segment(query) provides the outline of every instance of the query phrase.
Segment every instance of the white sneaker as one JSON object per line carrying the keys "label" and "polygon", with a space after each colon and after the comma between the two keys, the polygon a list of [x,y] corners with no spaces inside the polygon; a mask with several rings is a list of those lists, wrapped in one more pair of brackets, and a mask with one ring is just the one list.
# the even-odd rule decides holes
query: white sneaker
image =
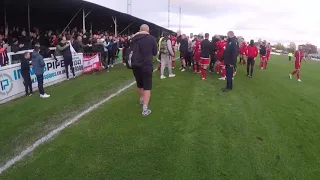
{"label": "white sneaker", "polygon": [[174,69],[174,67],[171,68]]}
{"label": "white sneaker", "polygon": [[73,76],[73,79],[77,78],[75,77],[77,76]]}
{"label": "white sneaker", "polygon": [[185,72],[186,69],[184,68],[180,70],[182,71],[180,72]]}
{"label": "white sneaker", "polygon": [[165,79],[166,78],[163,74],[162,76],[161,74],[160,79]]}
{"label": "white sneaker", "polygon": [[169,74],[170,79],[171,78],[177,76],[174,74]]}
{"label": "white sneaker", "polygon": [[221,78],[218,79],[220,80],[226,80],[226,78],[225,77],[221,77]]}
{"label": "white sneaker", "polygon": [[49,98],[51,96],[49,95],[45,93],[46,94],[41,95],[40,93],[40,98]]}
{"label": "white sneaker", "polygon": [[289,74],[289,79],[292,79],[292,74]]}
{"label": "white sneaker", "polygon": [[302,80],[300,79],[296,80],[299,82],[302,82]]}
{"label": "white sneaker", "polygon": [[111,68],[113,68],[113,65],[111,65]]}

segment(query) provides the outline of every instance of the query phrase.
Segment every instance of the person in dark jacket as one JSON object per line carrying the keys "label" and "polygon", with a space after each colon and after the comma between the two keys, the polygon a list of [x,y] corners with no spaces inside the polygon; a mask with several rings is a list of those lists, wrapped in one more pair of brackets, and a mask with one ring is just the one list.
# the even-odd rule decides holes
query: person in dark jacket
{"label": "person in dark jacket", "polygon": [[24,82],[25,89],[26,95],[27,96],[31,96],[32,94],[32,83],[30,75],[30,63],[31,57],[29,52],[25,52],[21,60],[21,74],[23,78]]}
{"label": "person in dark jacket", "polygon": [[84,48],[91,46],[87,44],[88,45],[84,45],[82,41],[82,36],[78,35],[76,40],[74,41],[73,46],[76,52],[79,53],[84,53]]}
{"label": "person in dark jacket", "polygon": [[34,72],[37,78],[38,83],[38,87],[41,99],[42,98],[48,98],[51,96],[47,94],[46,94],[44,90],[43,83],[44,85],[44,75],[43,77],[45,64],[43,57],[39,54],[40,50],[40,46],[41,45],[37,44],[36,45],[33,52],[32,53],[32,64]]}
{"label": "person in dark jacket", "polygon": [[212,72],[214,71],[214,66],[217,60],[216,57],[216,53],[217,49],[216,48],[216,43],[220,40],[215,36],[212,37],[211,45],[210,60],[210,62],[209,71]]}
{"label": "person in dark jacket", "polygon": [[136,33],[131,42],[131,47],[133,51],[132,64],[133,73],[135,77],[137,84],[137,91],[140,98],[140,102],[143,106],[142,113],[143,116],[147,116],[152,113],[148,107],[148,103],[149,103],[152,86],[153,61],[153,56],[156,56],[158,51],[157,46],[156,39],[149,34],[149,25],[143,24],[140,28],[140,32]]}
{"label": "person in dark jacket", "polygon": [[73,76],[73,78],[75,78],[75,74],[73,65],[72,54],[70,48],[70,43],[67,41],[65,36],[59,38],[59,45],[58,43],[57,48],[61,53],[64,59],[64,63],[67,79],[68,81],[69,79],[69,66],[70,66]]}
{"label": "person in dark jacket", "polygon": [[234,68],[236,64],[238,53],[238,43],[233,31],[229,31],[227,35],[228,35],[227,44],[224,54],[224,62],[226,66],[226,74],[227,84],[226,88],[223,89],[223,92],[227,92],[233,89],[233,74]]}
{"label": "person in dark jacket", "polygon": [[107,62],[109,66],[113,67],[113,63],[115,58],[114,45],[114,41],[112,36],[109,36],[109,40],[107,42],[108,58],[108,62]]}
{"label": "person in dark jacket", "polygon": [[183,73],[186,69],[186,59],[188,52],[188,42],[187,38],[185,34],[184,33],[181,37],[180,46],[180,50],[179,48],[180,52],[181,63],[182,65],[181,70]]}

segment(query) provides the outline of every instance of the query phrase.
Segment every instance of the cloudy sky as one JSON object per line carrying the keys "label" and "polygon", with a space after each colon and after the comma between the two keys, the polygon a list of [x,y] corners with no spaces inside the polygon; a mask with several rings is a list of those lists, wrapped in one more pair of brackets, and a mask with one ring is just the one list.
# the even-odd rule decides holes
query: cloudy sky
{"label": "cloudy sky", "polygon": [[[272,43],[280,42],[286,44],[293,41],[298,44],[310,42],[320,47],[320,17],[316,10],[318,10],[316,1],[306,0],[171,0],[170,11],[170,30],[177,31],[179,27],[179,7],[181,7],[181,28],[182,32],[187,34],[191,33],[210,33],[210,35],[219,34],[226,34],[228,30],[233,30],[237,36],[242,36],[247,40],[252,39],[256,40],[260,38],[268,41]],[[167,28],[168,26],[168,0],[132,0],[132,15],[146,20]],[[127,0],[87,0],[87,1],[102,5],[121,12],[127,12]]]}

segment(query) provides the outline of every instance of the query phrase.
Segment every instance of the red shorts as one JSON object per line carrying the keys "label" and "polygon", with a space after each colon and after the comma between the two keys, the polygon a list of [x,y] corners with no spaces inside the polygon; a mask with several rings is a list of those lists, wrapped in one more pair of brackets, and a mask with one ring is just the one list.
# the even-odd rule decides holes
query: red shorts
{"label": "red shorts", "polygon": [[264,60],[265,62],[267,58],[265,57],[267,56],[260,56],[260,61],[264,62]]}
{"label": "red shorts", "polygon": [[200,60],[200,64],[203,65],[209,65],[210,63],[210,59],[208,58],[202,58],[201,56]]}
{"label": "red shorts", "polygon": [[200,62],[200,53],[195,53],[193,58],[195,62]]}
{"label": "red shorts", "polygon": [[224,61],[220,61],[219,65],[223,67],[225,67],[225,65]]}
{"label": "red shorts", "polygon": [[301,66],[302,65],[298,62],[295,62],[295,70],[300,70]]}

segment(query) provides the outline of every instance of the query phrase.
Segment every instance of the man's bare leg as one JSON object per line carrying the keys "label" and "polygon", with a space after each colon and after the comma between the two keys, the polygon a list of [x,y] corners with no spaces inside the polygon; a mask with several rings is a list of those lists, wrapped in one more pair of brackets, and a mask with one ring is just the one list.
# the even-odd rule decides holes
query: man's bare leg
{"label": "man's bare leg", "polygon": [[151,91],[149,90],[144,90],[143,93],[143,108],[142,115],[145,116],[149,115],[151,112],[151,111],[148,107],[149,99],[150,101]]}
{"label": "man's bare leg", "polygon": [[137,93],[138,94],[140,99],[138,100],[140,100],[140,104],[143,105],[144,100],[143,95],[144,95],[143,90],[142,88],[138,88],[136,89]]}

